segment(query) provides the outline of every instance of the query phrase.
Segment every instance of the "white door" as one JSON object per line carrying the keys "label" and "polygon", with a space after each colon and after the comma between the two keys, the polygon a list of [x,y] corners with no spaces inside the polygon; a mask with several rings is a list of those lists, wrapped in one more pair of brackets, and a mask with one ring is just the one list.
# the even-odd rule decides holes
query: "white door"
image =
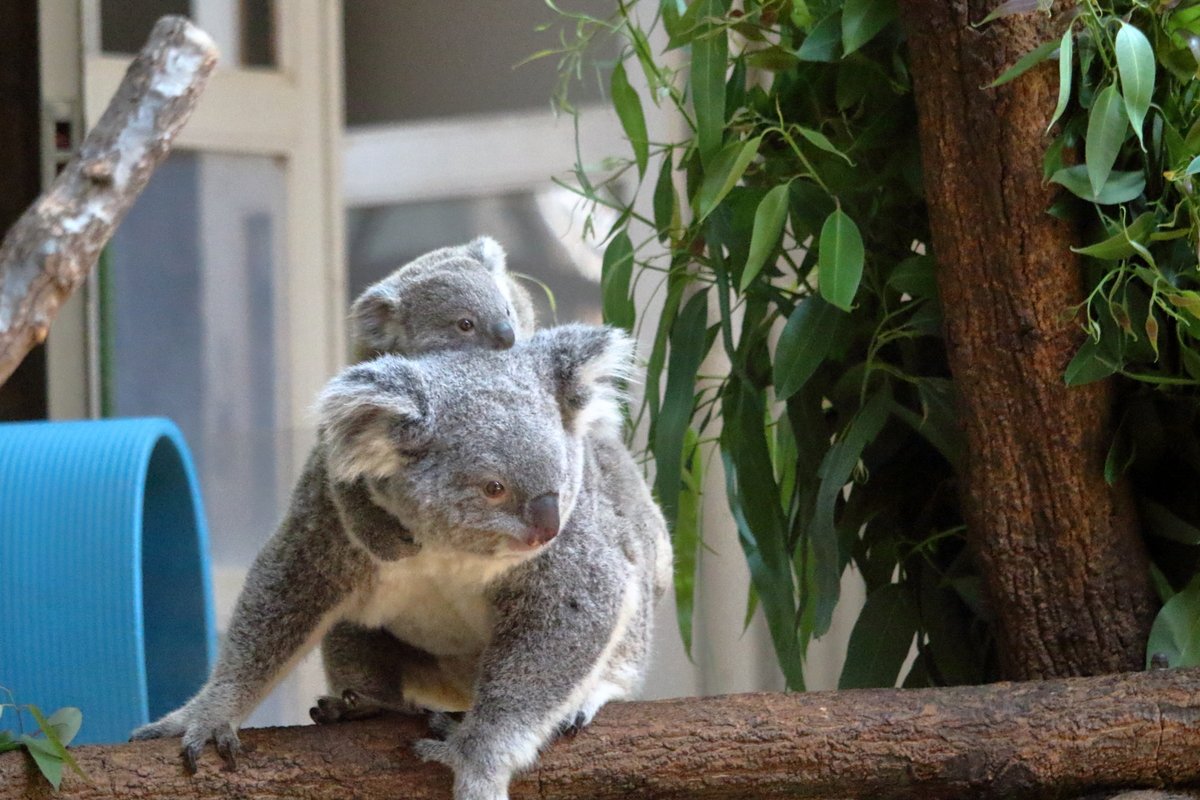
{"label": "white door", "polygon": [[[215,38],[222,60],[174,148],[116,234],[82,300],[56,328],[50,344],[50,406],[54,417],[163,415],[172,418],[184,432],[196,460],[209,523],[219,624],[227,617],[249,563],[277,523],[315,434],[308,411],[320,387],[344,362],[344,267],[340,187],[341,101],[341,0],[42,0],[42,16],[62,54],[57,66],[47,70],[47,114],[70,115],[70,53],[60,46],[68,27],[74,25],[78,108],[84,129],[98,118],[159,14],[184,13]],[[301,722],[320,684],[310,670],[265,703],[251,723]]]}

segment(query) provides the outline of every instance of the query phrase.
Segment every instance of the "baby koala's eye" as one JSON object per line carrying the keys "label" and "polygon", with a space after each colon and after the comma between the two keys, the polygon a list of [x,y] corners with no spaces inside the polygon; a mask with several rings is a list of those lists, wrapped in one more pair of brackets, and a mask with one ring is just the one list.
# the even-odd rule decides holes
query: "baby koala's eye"
{"label": "baby koala's eye", "polygon": [[459,330],[465,333],[473,330],[475,326],[474,321],[468,318],[462,318],[457,321],[457,326]]}
{"label": "baby koala's eye", "polygon": [[498,481],[493,480],[487,483],[483,488],[483,490],[486,496],[492,499],[496,499],[501,497],[506,493],[506,489],[504,485]]}

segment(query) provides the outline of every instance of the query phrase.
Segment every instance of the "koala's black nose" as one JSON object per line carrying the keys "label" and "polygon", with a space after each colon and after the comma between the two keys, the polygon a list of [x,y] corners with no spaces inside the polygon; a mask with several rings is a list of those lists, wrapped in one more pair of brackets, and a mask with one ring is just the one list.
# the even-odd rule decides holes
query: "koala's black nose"
{"label": "koala's black nose", "polygon": [[510,323],[506,321],[501,321],[493,324],[490,328],[490,333],[497,349],[509,349],[515,344],[515,333]]}
{"label": "koala's black nose", "polygon": [[547,543],[557,535],[560,523],[558,505],[558,497],[556,493],[549,493],[540,496],[530,501],[527,507],[526,520],[529,527],[528,532],[529,545],[539,545]]}

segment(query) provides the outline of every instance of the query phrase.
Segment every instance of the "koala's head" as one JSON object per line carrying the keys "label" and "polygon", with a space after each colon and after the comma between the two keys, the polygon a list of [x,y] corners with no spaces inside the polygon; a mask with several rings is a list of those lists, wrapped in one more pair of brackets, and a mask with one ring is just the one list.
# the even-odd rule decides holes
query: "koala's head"
{"label": "koala's head", "polygon": [[440,249],[422,256],[396,270],[391,275],[367,288],[351,307],[352,333],[360,358],[382,353],[414,355],[440,350],[472,349],[506,349],[531,332],[533,321],[526,308],[531,309],[526,296],[507,271],[504,250],[490,237],[481,237],[466,245]]}
{"label": "koala's head", "polygon": [[352,367],[330,382],[319,402],[321,440],[331,480],[350,482],[365,477],[379,503],[395,514],[421,546],[505,557],[527,557],[552,540],[566,523],[578,497],[583,476],[583,438],[598,426],[620,423],[620,387],[631,371],[632,341],[612,328],[571,325],[538,332],[506,352],[475,350],[441,352],[414,359],[388,355]]}

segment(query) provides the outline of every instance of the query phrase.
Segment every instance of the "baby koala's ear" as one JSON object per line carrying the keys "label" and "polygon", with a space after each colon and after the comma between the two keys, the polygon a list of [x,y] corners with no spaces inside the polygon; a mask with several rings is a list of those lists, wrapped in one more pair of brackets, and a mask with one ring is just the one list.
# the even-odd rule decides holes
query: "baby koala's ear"
{"label": "baby koala's ear", "polygon": [[386,279],[367,288],[355,301],[350,309],[351,331],[351,340],[364,350],[383,353],[391,350],[395,344],[395,332],[389,329],[397,323],[400,310],[399,297],[395,287]]}
{"label": "baby koala's ear", "polygon": [[421,449],[428,441],[432,430],[433,416],[424,377],[412,363],[398,356],[385,356],[348,368],[328,384],[318,399],[319,435],[326,449],[327,469],[335,481],[351,482],[361,477],[382,478],[395,474],[413,452]]}
{"label": "baby koala's ear", "polygon": [[501,245],[493,238],[486,236],[481,236],[468,243],[465,247],[467,254],[484,265],[494,274],[498,276],[506,273],[506,254]]}
{"label": "baby koala's ear", "polygon": [[574,434],[583,435],[596,427],[617,431],[622,423],[622,405],[624,401],[625,384],[632,380],[634,372],[634,341],[617,328],[572,324],[539,331],[530,341],[530,346],[540,353],[546,363],[544,372],[558,401],[565,429]]}

